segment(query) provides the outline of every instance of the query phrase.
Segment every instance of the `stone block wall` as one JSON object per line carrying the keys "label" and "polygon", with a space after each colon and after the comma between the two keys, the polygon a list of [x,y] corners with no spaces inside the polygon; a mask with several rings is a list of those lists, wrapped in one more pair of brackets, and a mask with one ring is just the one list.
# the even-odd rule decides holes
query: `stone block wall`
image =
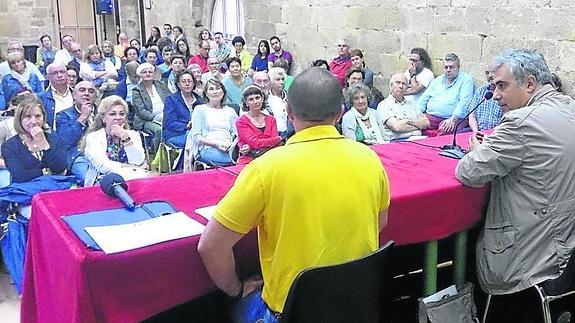
{"label": "stone block wall", "polygon": [[244,4],[246,19],[246,34],[252,51],[258,40],[276,34],[282,39],[285,48],[294,54],[294,72],[302,71],[314,59],[322,58],[328,60],[337,55],[336,44],[338,38],[348,38],[352,48],[359,48],[364,52],[366,64],[376,72],[376,85],[387,94],[389,77],[396,72],[403,71],[408,65],[407,55],[413,47],[422,47],[427,49],[434,62],[434,71],[437,75],[443,73],[441,59],[449,52],[456,52],[462,60],[462,69],[471,73],[479,84],[484,82],[483,70],[492,57],[503,49],[520,47],[538,50],[544,54],[551,70],[559,74],[568,93],[572,94],[575,83],[575,25],[569,23],[571,17],[575,16],[575,2],[564,0],[533,1],[529,0],[406,0],[402,1],[380,0],[342,0],[338,1],[318,0],[245,0]]}
{"label": "stone block wall", "polygon": [[39,45],[40,41],[39,39],[41,35],[46,34],[51,35],[53,40],[57,30],[55,24],[53,6],[52,0],[17,0],[13,1],[5,0],[0,0],[0,45],[3,55],[5,55],[7,43],[11,40],[20,40],[25,45]]}

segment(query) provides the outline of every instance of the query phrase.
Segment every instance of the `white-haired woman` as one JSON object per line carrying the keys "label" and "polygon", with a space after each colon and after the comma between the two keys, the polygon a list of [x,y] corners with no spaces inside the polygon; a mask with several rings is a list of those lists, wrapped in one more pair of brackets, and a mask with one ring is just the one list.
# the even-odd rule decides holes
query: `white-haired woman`
{"label": "white-haired woman", "polygon": [[154,79],[155,67],[149,63],[142,63],[136,70],[136,74],[140,76],[141,82],[137,87],[133,89],[132,98],[132,105],[135,110],[134,127],[139,130],[143,129],[153,133],[154,137],[152,151],[157,151],[160,142],[163,118],[164,105],[166,98],[172,94],[165,84]]}
{"label": "white-haired woman", "polygon": [[94,184],[99,176],[112,172],[120,174],[127,180],[146,177],[150,174],[145,170],[146,166],[145,159],[145,152],[138,132],[130,130],[127,122],[128,108],[127,103],[119,96],[113,95],[103,99],[100,103],[97,114],[92,124],[88,130],[80,145],[81,150],[90,164],[85,180],[84,186],[90,186]]}
{"label": "white-haired woman", "polygon": [[348,90],[348,103],[351,108],[344,115],[342,119],[342,133],[346,137],[369,145],[386,143],[379,127],[379,118],[376,110],[369,108],[368,105],[371,100],[372,96],[370,89],[362,83],[358,83],[351,86]]}

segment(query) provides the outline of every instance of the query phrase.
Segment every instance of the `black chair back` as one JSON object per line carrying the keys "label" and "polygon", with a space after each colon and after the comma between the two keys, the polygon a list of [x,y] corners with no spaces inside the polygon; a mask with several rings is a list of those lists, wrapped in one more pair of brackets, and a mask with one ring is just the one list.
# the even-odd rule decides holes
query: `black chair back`
{"label": "black chair back", "polygon": [[284,323],[321,322],[337,323],[342,322],[367,322],[371,323],[384,322],[391,322],[391,288],[390,251],[394,243],[390,241],[375,252],[359,259],[336,265],[306,269],[297,276],[292,285],[288,294],[280,322]]}

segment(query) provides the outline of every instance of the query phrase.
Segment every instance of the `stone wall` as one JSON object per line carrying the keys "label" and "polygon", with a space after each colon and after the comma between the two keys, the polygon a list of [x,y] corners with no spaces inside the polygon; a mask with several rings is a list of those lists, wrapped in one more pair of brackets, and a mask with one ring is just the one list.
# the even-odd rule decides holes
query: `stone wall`
{"label": "stone wall", "polygon": [[408,64],[407,55],[414,46],[426,48],[434,60],[434,73],[441,74],[441,59],[448,52],[456,52],[462,60],[462,69],[474,75],[478,84],[484,81],[483,71],[485,66],[496,53],[506,48],[519,47],[539,50],[545,55],[550,69],[560,75],[568,92],[572,95],[575,76],[575,26],[568,21],[575,15],[575,2],[567,0],[530,1],[526,0],[405,0],[401,1],[383,0],[341,0],[336,2],[325,0],[245,0],[244,4],[246,17],[246,33],[252,49],[258,40],[276,34],[283,40],[284,47],[294,54],[295,71],[302,71],[313,59],[323,58],[329,60],[337,55],[336,42],[338,38],[348,38],[352,48],[359,48],[364,52],[366,64],[376,72],[376,85],[386,94],[388,90],[387,84],[391,74],[405,70]]}
{"label": "stone wall", "polygon": [[53,4],[51,0],[0,0],[0,47],[4,56],[6,53],[6,46],[9,41],[14,39],[19,40],[25,45],[40,45],[39,37],[44,34],[55,35],[57,31],[54,18]]}

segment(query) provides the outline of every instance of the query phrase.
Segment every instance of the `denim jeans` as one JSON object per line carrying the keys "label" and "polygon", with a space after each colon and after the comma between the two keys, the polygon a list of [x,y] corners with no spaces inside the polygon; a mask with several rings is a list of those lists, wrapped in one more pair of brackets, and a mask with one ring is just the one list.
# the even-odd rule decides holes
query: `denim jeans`
{"label": "denim jeans", "polygon": [[232,307],[232,317],[234,322],[239,323],[251,323],[255,322],[262,323],[276,323],[278,322],[274,314],[263,300],[261,297],[261,289],[248,295],[237,302]]}
{"label": "denim jeans", "polygon": [[70,168],[70,172],[74,175],[75,175],[78,183],[82,186],[84,185],[84,181],[86,176],[86,174],[90,165],[87,159],[82,155],[80,155],[75,159]]}
{"label": "denim jeans", "polygon": [[166,139],[166,142],[176,148],[183,149],[185,146],[188,133],[188,132],[185,133],[177,136],[171,137]]}
{"label": "denim jeans", "polygon": [[213,164],[219,166],[228,166],[233,164],[229,152],[224,152],[216,148],[208,146],[204,146],[201,150],[199,154],[198,160],[208,164],[209,165]]}

